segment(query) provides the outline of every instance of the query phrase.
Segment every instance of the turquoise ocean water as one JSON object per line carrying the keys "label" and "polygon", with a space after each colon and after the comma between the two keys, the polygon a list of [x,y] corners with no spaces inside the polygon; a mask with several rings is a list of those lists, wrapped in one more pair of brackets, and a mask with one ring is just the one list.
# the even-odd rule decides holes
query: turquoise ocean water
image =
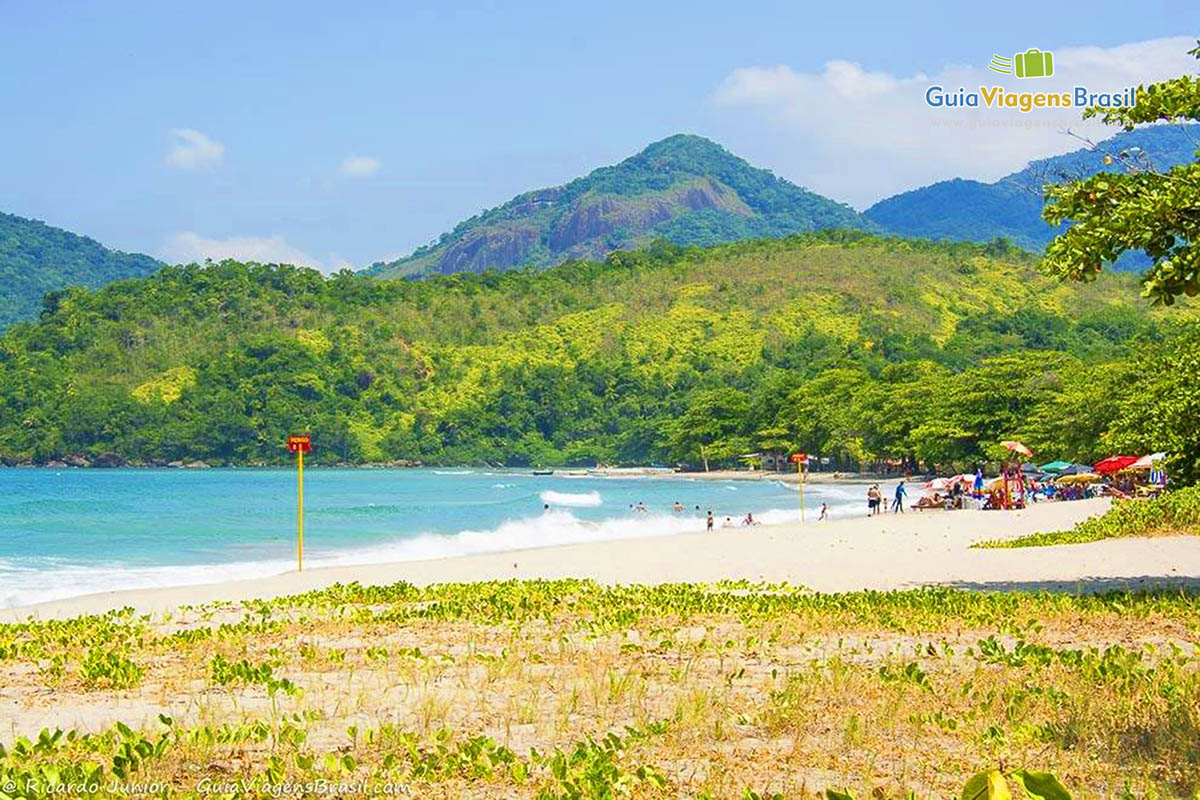
{"label": "turquoise ocean water", "polygon": [[[295,567],[295,471],[282,469],[154,470],[150,469],[0,469],[0,605],[11,606],[116,589],[193,584],[282,573]],[[604,477],[532,476],[529,471],[454,469],[311,469],[306,471],[306,567],[410,560],[568,543],[678,533],[703,529],[703,511],[712,508],[720,524],[728,515],[738,522],[749,512],[767,523],[798,519],[796,488],[777,481],[711,481],[674,477]],[[861,511],[863,486],[810,486],[806,494],[811,520],[822,502],[828,502],[835,517]],[[635,513],[630,505],[644,502],[649,513]],[[672,512],[675,500],[686,506],[684,515]]]}

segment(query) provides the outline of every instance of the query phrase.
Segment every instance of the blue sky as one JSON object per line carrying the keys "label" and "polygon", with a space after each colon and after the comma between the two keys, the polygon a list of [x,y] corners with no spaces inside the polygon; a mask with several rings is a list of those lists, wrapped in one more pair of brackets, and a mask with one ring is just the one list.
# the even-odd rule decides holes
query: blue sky
{"label": "blue sky", "polygon": [[634,153],[649,142],[683,130],[708,135],[757,165],[859,208],[890,193],[953,175],[993,179],[1036,157],[1079,146],[1058,130],[929,135],[926,112],[907,99],[911,89],[939,76],[971,80],[991,57],[1035,46],[1070,54],[1099,82],[1173,75],[1195,63],[1182,54],[1196,18],[1194,2],[992,4],[863,2],[804,7],[802,3],[470,3],[450,4],[261,2],[0,2],[0,153],[0,209],[84,233],[112,246],[177,259],[230,253],[308,261],[325,269],[402,255],[470,215],[528,189],[561,182]]}

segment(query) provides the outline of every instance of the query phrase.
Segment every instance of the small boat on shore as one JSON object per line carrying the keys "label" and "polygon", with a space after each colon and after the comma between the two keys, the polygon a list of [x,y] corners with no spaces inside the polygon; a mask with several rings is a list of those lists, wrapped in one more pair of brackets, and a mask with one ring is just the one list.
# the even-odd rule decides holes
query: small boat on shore
{"label": "small boat on shore", "polygon": [[538,476],[546,476],[555,474],[553,469],[534,469],[532,472],[533,475]]}

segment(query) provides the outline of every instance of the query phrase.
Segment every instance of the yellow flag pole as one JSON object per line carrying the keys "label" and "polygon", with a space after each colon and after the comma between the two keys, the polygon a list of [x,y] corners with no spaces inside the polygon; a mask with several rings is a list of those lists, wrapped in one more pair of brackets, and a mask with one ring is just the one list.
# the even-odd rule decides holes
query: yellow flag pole
{"label": "yellow flag pole", "polygon": [[303,476],[304,452],[303,447],[297,447],[298,480],[297,537],[297,548],[298,572],[303,570],[303,534],[304,512],[303,487]]}
{"label": "yellow flag pole", "polygon": [[804,484],[804,460],[797,459],[798,475],[798,481],[800,504],[800,514],[802,523],[805,523],[805,507]]}

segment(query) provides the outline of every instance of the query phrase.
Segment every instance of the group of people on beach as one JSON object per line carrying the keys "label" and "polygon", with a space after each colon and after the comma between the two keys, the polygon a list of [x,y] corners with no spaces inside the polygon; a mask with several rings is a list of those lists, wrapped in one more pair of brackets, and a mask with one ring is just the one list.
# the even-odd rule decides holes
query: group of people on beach
{"label": "group of people on beach", "polygon": [[[630,510],[637,514],[646,514],[650,511],[644,502],[640,501],[630,505]],[[739,524],[744,527],[758,526],[760,522],[754,518],[752,513],[748,512]],[[717,522],[711,509],[706,513],[706,530],[713,531]],[[687,510],[681,502],[675,501],[672,506],[673,513],[677,515],[684,514]],[[731,528],[736,527],[732,517],[727,516],[721,528]],[[550,512],[550,504],[544,504],[543,511]],[[826,507],[823,503],[822,512],[822,518],[825,518]],[[695,505],[694,510],[698,513],[701,509],[701,505]]]}
{"label": "group of people on beach", "polygon": [[[750,527],[759,525],[760,523],[754,519],[752,513],[747,513],[740,524],[744,527]],[[712,510],[708,510],[706,517],[706,530],[709,532],[713,531],[715,526],[715,518]],[[731,517],[727,516],[724,521],[721,527],[726,529],[735,527],[734,523]]]}
{"label": "group of people on beach", "polygon": [[[884,513],[886,508],[883,494],[878,484],[874,484],[867,490],[868,516],[874,516]],[[904,502],[907,496],[905,481],[901,479],[895,489],[890,508],[892,513],[904,513]]]}

